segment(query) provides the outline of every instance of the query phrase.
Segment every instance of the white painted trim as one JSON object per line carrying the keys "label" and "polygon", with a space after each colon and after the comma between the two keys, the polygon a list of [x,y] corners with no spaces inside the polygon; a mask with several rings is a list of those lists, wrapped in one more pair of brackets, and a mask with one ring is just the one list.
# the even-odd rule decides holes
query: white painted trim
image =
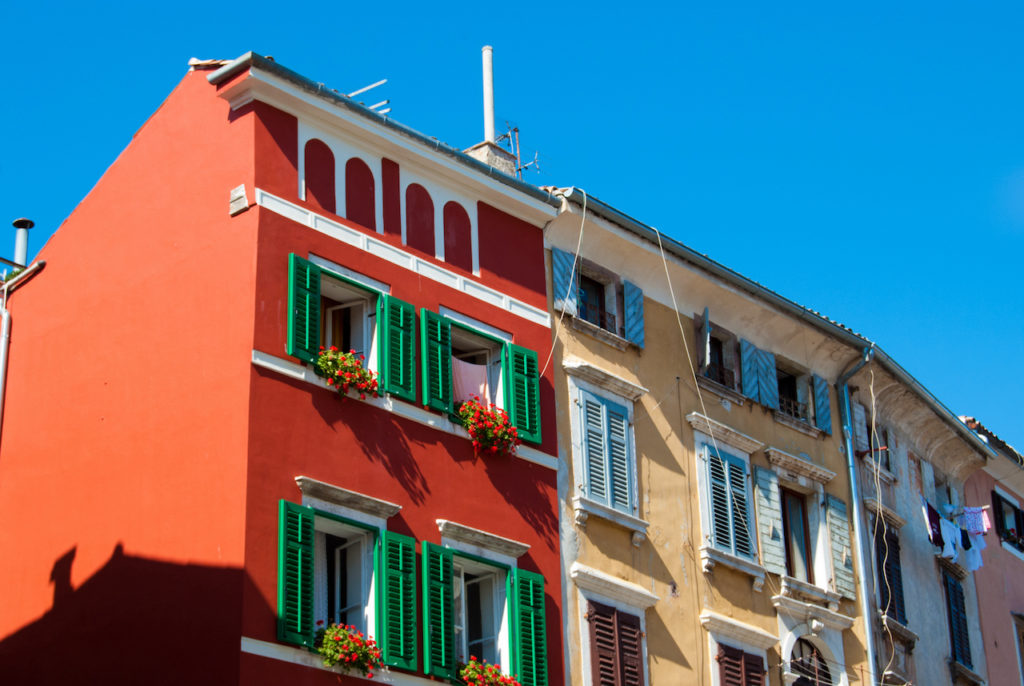
{"label": "white painted trim", "polygon": [[1004,541],[1000,540],[1000,544],[1003,549],[1019,559],[1019,560],[1024,561],[1024,552],[1022,552],[1012,545]]}
{"label": "white painted trim", "polygon": [[323,258],[312,253],[308,253],[308,260],[330,273],[337,274],[375,291],[386,294],[390,294],[391,290],[390,285],[378,280],[337,264],[325,258]]}
{"label": "white painted trim", "polygon": [[721,565],[751,576],[753,580],[752,587],[755,592],[760,592],[763,588],[766,572],[765,568],[755,562],[709,545],[702,545],[699,550],[703,573],[710,574],[716,565]]}
{"label": "white painted trim", "polygon": [[402,506],[394,503],[346,489],[305,476],[295,476],[296,483],[303,495],[323,503],[332,505],[345,512],[358,512],[384,522],[389,518],[395,515],[401,510]]}
{"label": "white painted trim", "polygon": [[768,446],[764,450],[770,463],[787,472],[797,475],[806,477],[822,484],[827,484],[835,477],[836,473],[822,466],[813,463],[808,459],[790,454],[776,447]]}
{"label": "white painted trim", "polygon": [[1017,507],[1017,509],[1024,509],[1018,497],[999,485],[997,482],[993,486],[993,490],[997,492],[1000,496],[1009,501]]}
{"label": "white painted trim", "polygon": [[820,621],[825,627],[838,631],[843,631],[852,627],[854,623],[854,618],[818,605],[801,601],[792,597],[784,595],[776,595],[771,598],[773,605],[778,612],[786,614],[795,619],[810,623],[814,620]]}
{"label": "white painted trim", "polygon": [[255,192],[255,203],[269,211],[311,228],[335,239],[406,269],[420,276],[440,283],[534,323],[550,328],[550,316],[548,312],[512,297],[488,286],[469,279],[425,260],[363,231],[346,226],[258,188]]}
{"label": "white painted trim", "polygon": [[[469,545],[486,553],[482,557],[490,557],[495,554],[514,560],[522,556],[530,549],[530,545],[458,523],[443,519],[437,519],[436,523],[443,538]],[[479,554],[473,551],[465,551],[474,554]]]}
{"label": "white painted trim", "polygon": [[635,517],[590,499],[584,496],[576,496],[572,499],[575,521],[582,529],[591,515],[602,518],[617,524],[633,532],[632,539],[633,544],[638,546],[645,540],[649,523],[641,518]]}
{"label": "white painted trim", "polygon": [[570,569],[570,577],[581,590],[593,593],[622,602],[630,608],[638,610],[642,616],[644,610],[654,606],[659,600],[658,596],[637,584],[619,579],[606,573],[582,564],[577,561],[573,563]]}
{"label": "white painted trim", "polygon": [[746,645],[755,647],[762,651],[766,651],[778,644],[778,636],[760,628],[708,610],[701,612],[700,619],[701,625],[708,633],[726,638],[731,638]]}
{"label": "white painted trim", "polygon": [[504,341],[511,343],[513,339],[513,335],[491,325],[486,324],[452,309],[444,306],[439,306],[438,314],[461,326],[473,329]]}
{"label": "white painted trim", "polygon": [[[577,587],[576,595],[578,620],[579,655],[583,686],[594,686],[591,666],[592,660],[590,649],[590,625],[586,616],[588,599],[606,605],[620,612],[637,616],[640,621],[643,674],[643,683],[650,684],[646,625],[646,613],[644,608],[640,608],[616,598],[605,595],[598,591],[587,590]],[[570,664],[575,656],[569,656],[567,651],[565,663],[567,670],[571,670]],[[569,622],[566,622],[566,634],[568,635]],[[570,679],[566,679],[565,683],[570,683]]]}
{"label": "white painted trim", "polygon": [[[455,424],[445,417],[389,396],[381,397],[368,396],[364,401],[349,395],[348,401],[366,403],[444,432],[469,439],[468,433],[462,426]],[[337,394],[333,387],[327,386],[325,380],[318,376],[309,367],[257,350],[252,350],[252,364],[258,367],[264,368],[290,378],[306,382]],[[520,445],[511,459],[521,459],[552,470],[558,470],[558,458],[531,447]]]}
{"label": "white painted trim", "polygon": [[648,389],[602,369],[585,360],[571,357],[564,360],[562,364],[563,370],[568,374],[588,381],[630,401],[634,402],[647,393]]}
{"label": "white painted trim", "polygon": [[694,411],[686,416],[687,421],[695,431],[709,436],[709,444],[723,443],[744,453],[749,458],[750,454],[764,448],[764,443],[737,430],[725,424],[712,419],[698,412]]}
{"label": "white painted trim", "polygon": [[[240,643],[240,652],[312,668],[341,675],[341,671],[323,666],[322,659],[318,654],[299,648],[242,636]],[[359,679],[374,683],[392,684],[396,686],[436,686],[437,681],[384,668],[375,673],[372,680],[357,674],[347,674],[346,679]]]}

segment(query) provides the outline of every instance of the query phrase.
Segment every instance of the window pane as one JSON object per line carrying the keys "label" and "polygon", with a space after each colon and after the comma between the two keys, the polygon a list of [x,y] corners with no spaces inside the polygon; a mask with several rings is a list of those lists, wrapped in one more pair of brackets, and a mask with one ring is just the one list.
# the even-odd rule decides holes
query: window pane
{"label": "window pane", "polygon": [[807,582],[812,582],[809,554],[809,543],[807,532],[805,506],[803,496],[788,490],[782,489],[783,511],[783,522],[786,541],[787,563],[787,573],[794,578]]}

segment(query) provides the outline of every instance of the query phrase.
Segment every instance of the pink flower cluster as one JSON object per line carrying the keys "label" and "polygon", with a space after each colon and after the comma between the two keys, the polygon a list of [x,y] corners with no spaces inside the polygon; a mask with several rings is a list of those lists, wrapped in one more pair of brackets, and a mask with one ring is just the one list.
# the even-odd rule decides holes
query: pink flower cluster
{"label": "pink flower cluster", "polygon": [[461,666],[459,672],[459,678],[468,686],[521,686],[519,681],[513,677],[502,673],[500,666],[487,663],[486,660],[479,660],[474,656],[470,656],[469,662]]}
{"label": "pink flower cluster", "polygon": [[317,374],[326,378],[327,384],[336,388],[343,399],[351,388],[358,392],[360,399],[365,399],[367,393],[379,396],[377,374],[364,367],[365,355],[357,354],[355,350],[343,353],[334,346],[326,349],[321,345],[315,368]]}
{"label": "pink flower cluster", "polygon": [[382,657],[381,652],[374,639],[365,637],[355,626],[332,624],[324,629],[322,620],[317,622],[319,628],[316,634],[314,646],[323,659],[323,664],[328,667],[338,666],[345,672],[355,669],[369,678],[373,678],[373,670],[382,668]]}
{"label": "pink flower cluster", "polygon": [[463,402],[458,411],[458,416],[469,433],[476,455],[486,453],[512,455],[521,443],[516,427],[512,425],[508,416],[504,410],[493,405],[484,406],[476,395],[469,400]]}

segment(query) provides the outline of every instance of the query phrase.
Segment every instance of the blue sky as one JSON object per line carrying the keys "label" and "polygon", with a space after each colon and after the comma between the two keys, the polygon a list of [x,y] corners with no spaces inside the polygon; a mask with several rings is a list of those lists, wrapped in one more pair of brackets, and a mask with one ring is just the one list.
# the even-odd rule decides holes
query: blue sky
{"label": "blue sky", "polygon": [[[184,4],[8,3],[0,9],[8,45],[3,88],[0,222],[27,215],[38,224],[30,236],[30,254],[37,252],[185,73],[188,57],[231,58],[253,49],[310,78],[346,92],[388,77],[367,101],[390,98],[394,119],[460,148],[481,140],[480,47],[495,47],[496,117],[519,126],[524,153],[539,152],[540,170],[525,177],[535,184],[575,185],[794,300],[829,315],[876,341],[956,413],[975,415],[1004,439],[1024,449],[1016,389],[1024,385],[1024,308],[1019,303],[1018,272],[1024,245],[1024,57],[1020,47],[1024,6],[1007,3],[862,3],[846,9],[819,3],[718,3],[714,6],[611,4],[447,3],[440,9],[417,4],[326,3],[299,14],[280,3]],[[13,254],[13,229],[0,243],[0,257]]]}

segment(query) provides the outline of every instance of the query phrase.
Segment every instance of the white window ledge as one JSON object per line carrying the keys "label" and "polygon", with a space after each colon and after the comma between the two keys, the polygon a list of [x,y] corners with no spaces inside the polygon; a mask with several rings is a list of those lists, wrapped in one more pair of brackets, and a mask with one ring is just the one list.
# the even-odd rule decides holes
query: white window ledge
{"label": "white window ledge", "polygon": [[763,588],[766,572],[765,568],[752,561],[718,549],[708,545],[700,547],[700,554],[703,572],[711,574],[715,566],[720,565],[727,567],[748,575],[753,578],[753,590],[759,593]]}
{"label": "white window ledge", "polygon": [[703,375],[697,374],[697,385],[703,389],[715,394],[722,398],[731,402],[739,406],[744,406],[748,399],[740,393]]}
{"label": "white window ledge", "polygon": [[918,635],[903,624],[879,610],[877,614],[880,626],[887,629],[894,637],[902,642],[912,649],[914,644],[921,638]]}
{"label": "white window ledge", "polygon": [[[451,422],[447,417],[432,412],[415,405],[386,396],[376,397],[369,395],[362,401],[355,396],[349,395],[347,401],[366,403],[444,432],[470,439],[463,426]],[[307,366],[260,351],[252,350],[252,365],[273,371],[287,377],[312,384],[337,395],[337,389],[327,385],[325,380],[317,375]],[[558,459],[536,449],[521,444],[512,459],[521,459],[554,470],[558,469]]]}
{"label": "white window ledge", "polygon": [[886,522],[897,529],[901,528],[906,524],[906,520],[890,508],[882,504],[874,497],[864,498],[864,507],[876,515],[881,515]]}
{"label": "white window ledge", "polygon": [[789,474],[805,477],[821,484],[827,484],[835,477],[836,473],[822,466],[814,464],[808,459],[790,454],[775,447],[770,446],[764,449],[769,462]]}
{"label": "white window ledge", "polygon": [[646,538],[649,523],[642,519],[617,510],[582,496],[575,496],[572,501],[576,523],[580,528],[584,528],[589,517],[594,516],[608,520],[632,531],[632,544],[639,547]]}
{"label": "white window ledge", "polygon": [[697,412],[692,412],[685,417],[694,430],[713,437],[716,441],[720,441],[749,455],[763,448],[765,444],[722,423]]}
{"label": "white window ledge", "polygon": [[824,605],[834,611],[838,610],[841,599],[841,595],[806,582],[787,576],[782,576],[781,595],[800,600],[814,602]]}
{"label": "white window ledge", "polygon": [[437,525],[442,536],[461,543],[491,551],[513,558],[519,558],[530,549],[529,545],[444,519],[436,519]]}
{"label": "white window ledge", "polygon": [[780,614],[784,614],[798,621],[807,623],[813,630],[827,628],[839,631],[843,631],[852,627],[854,623],[854,618],[816,604],[804,602],[795,598],[784,595],[776,595],[771,598],[773,605]]}
{"label": "white window ledge", "polygon": [[1004,540],[1000,539],[1000,544],[1003,550],[1008,552],[1022,561],[1024,561],[1024,553],[1018,548],[1014,545]]}
{"label": "white window ledge", "polygon": [[395,515],[402,509],[400,505],[335,486],[306,476],[296,476],[295,481],[303,495],[378,518],[387,519]]}
{"label": "white window ledge", "polygon": [[776,421],[811,437],[817,438],[823,435],[823,431],[803,420],[797,419],[775,409],[774,416]]}
{"label": "white window ledge", "polygon": [[590,322],[571,315],[569,322],[573,329],[591,336],[600,341],[621,351],[625,350],[630,346],[630,341],[617,335]]}
{"label": "white window ledge", "polygon": [[763,629],[705,609],[700,616],[701,625],[704,629],[718,638],[731,638],[741,643],[766,651],[774,647],[779,642],[777,636]]}
{"label": "white window ledge", "polygon": [[563,369],[567,374],[581,378],[622,397],[626,398],[635,402],[649,391],[645,388],[604,370],[582,359],[570,357],[563,361]]}
{"label": "white window ledge", "polygon": [[[304,649],[242,636],[240,648],[241,652],[341,675],[340,670],[325,667],[319,654]],[[437,682],[430,679],[384,668],[374,672],[373,680],[355,673],[346,674],[345,678],[365,680],[370,683],[392,684],[396,686],[436,686]]]}
{"label": "white window ledge", "polygon": [[644,610],[656,604],[659,599],[656,595],[637,584],[619,579],[613,576],[574,561],[570,569],[570,576],[574,582],[581,590],[591,592],[622,603],[630,607]]}

